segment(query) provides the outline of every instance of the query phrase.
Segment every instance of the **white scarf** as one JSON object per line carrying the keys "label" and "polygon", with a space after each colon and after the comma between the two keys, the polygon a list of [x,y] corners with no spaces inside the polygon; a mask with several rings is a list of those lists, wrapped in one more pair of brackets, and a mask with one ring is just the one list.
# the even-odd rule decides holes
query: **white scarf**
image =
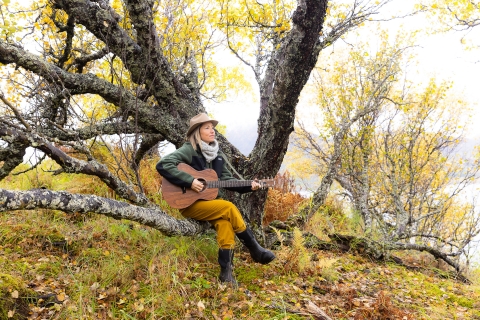
{"label": "white scarf", "polygon": [[208,144],[202,140],[201,142],[200,140],[200,147],[205,158],[208,163],[209,163],[214,159],[216,158],[218,153],[219,147],[217,140],[215,140],[210,144]]}

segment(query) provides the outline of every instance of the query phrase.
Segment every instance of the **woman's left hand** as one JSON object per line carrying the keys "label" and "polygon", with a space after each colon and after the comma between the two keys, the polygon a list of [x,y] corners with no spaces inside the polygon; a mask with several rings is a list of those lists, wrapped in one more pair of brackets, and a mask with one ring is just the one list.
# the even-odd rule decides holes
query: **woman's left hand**
{"label": "woman's left hand", "polygon": [[262,187],[260,183],[256,182],[259,180],[253,180],[251,186],[252,190],[257,190],[261,188]]}

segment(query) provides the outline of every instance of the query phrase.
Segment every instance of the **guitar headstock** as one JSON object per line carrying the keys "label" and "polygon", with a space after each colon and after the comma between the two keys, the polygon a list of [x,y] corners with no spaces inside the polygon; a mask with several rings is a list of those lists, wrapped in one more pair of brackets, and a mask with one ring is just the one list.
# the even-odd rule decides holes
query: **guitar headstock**
{"label": "guitar headstock", "polygon": [[275,178],[270,178],[262,179],[257,181],[261,186],[262,190],[263,189],[270,187],[275,187],[279,185],[280,185],[280,180],[277,175]]}

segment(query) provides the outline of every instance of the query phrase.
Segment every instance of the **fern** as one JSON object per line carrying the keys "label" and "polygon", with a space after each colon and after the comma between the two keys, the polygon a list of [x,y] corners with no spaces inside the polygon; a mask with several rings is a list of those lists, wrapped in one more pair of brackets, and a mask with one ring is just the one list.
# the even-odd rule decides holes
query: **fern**
{"label": "fern", "polygon": [[292,247],[294,251],[296,259],[298,271],[303,272],[306,268],[310,266],[310,256],[306,248],[305,247],[305,241],[303,237],[302,233],[299,228],[295,227],[293,232],[293,236]]}
{"label": "fern", "polygon": [[272,226],[269,227],[274,231],[277,238],[280,243],[281,247],[283,247],[283,244],[285,240],[285,238],[282,234],[281,231],[276,228]]}

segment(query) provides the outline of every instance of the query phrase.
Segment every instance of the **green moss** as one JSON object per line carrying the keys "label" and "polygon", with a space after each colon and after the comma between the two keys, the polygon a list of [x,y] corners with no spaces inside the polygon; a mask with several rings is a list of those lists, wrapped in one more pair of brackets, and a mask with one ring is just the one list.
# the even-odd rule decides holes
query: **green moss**
{"label": "green moss", "polygon": [[457,303],[459,305],[466,308],[473,308],[473,306],[475,302],[473,299],[470,299],[466,297],[453,295],[449,295],[449,298],[446,300],[453,303]]}
{"label": "green moss", "polygon": [[6,289],[18,289],[22,287],[23,283],[23,281],[10,275],[6,274],[0,273],[0,289],[2,292]]}
{"label": "green moss", "polygon": [[445,293],[445,291],[440,288],[437,284],[431,283],[424,283],[424,288],[426,292],[426,295],[430,297],[435,297],[439,298],[443,296]]}
{"label": "green moss", "polygon": [[58,275],[62,272],[62,268],[60,263],[56,262],[43,262],[35,266],[35,271],[39,274],[41,274],[50,277],[54,277]]}
{"label": "green moss", "polygon": [[[29,312],[28,300],[29,301],[35,296],[35,292],[27,288],[26,284],[20,279],[8,274],[0,273],[0,319],[11,319],[15,320],[20,319],[27,319]],[[9,317],[9,312],[13,312],[13,316]]]}
{"label": "green moss", "polygon": [[474,317],[471,319],[480,319],[480,310],[475,310],[470,314]]}
{"label": "green moss", "polygon": [[263,278],[263,276],[261,270],[257,268],[252,268],[248,267],[246,268],[237,268],[235,269],[236,277],[238,282],[247,286],[249,290],[250,290],[254,291],[259,290],[260,287],[254,284],[253,285],[253,280],[257,280],[258,279]]}

